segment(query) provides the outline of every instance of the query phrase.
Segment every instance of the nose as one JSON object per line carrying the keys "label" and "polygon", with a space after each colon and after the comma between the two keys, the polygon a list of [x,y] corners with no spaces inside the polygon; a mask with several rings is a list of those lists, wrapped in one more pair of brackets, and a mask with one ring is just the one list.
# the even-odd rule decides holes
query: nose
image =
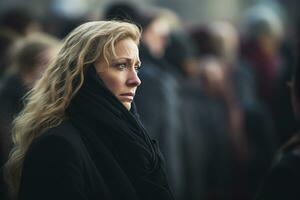
{"label": "nose", "polygon": [[135,87],[139,86],[141,83],[141,81],[138,76],[137,72],[133,69],[133,70],[128,71],[128,77],[127,82],[126,82],[128,86]]}

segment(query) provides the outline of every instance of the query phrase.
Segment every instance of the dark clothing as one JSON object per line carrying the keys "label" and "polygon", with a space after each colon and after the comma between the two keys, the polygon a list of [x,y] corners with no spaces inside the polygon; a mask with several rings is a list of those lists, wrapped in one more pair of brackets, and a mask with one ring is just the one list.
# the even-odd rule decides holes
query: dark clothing
{"label": "dark clothing", "polygon": [[17,75],[7,75],[1,80],[0,89],[0,199],[6,199],[7,192],[6,187],[3,180],[3,174],[2,167],[7,160],[9,152],[12,146],[11,135],[11,124],[14,118],[19,112],[23,107],[23,101],[22,97],[24,96],[27,91],[26,87],[24,85]]}
{"label": "dark clothing", "polygon": [[245,133],[245,137],[247,144],[247,161],[245,164],[238,161],[237,170],[241,172],[241,174],[238,178],[239,182],[238,186],[243,185],[246,192],[245,198],[249,199],[253,199],[256,192],[263,177],[267,172],[273,158],[274,153],[278,147],[278,138],[275,130],[271,112],[270,112],[269,108],[259,96],[257,91],[258,85],[255,78],[255,72],[250,63],[246,60],[240,59],[232,77],[235,90],[240,104],[243,111],[243,125]]}
{"label": "dark clothing", "polygon": [[158,140],[160,148],[166,160],[166,166],[170,183],[174,190],[175,196],[177,199],[181,199],[182,181],[183,179],[181,154],[182,154],[180,133],[181,129],[181,123],[179,110],[180,108],[179,85],[175,76],[172,71],[172,66],[169,66],[164,60],[153,57],[150,53],[146,46],[142,43],[140,46],[140,56],[142,63],[142,67],[139,73],[139,76],[142,82],[137,91],[135,99],[137,107],[140,113],[141,119],[149,133],[154,139]]}
{"label": "dark clothing", "polygon": [[25,87],[20,79],[15,75],[11,75],[6,77],[2,81],[0,89],[0,149],[1,154],[0,157],[0,161],[1,167],[6,161],[12,144],[11,139],[11,124],[14,118],[19,112],[23,107],[23,101],[22,97],[24,96],[27,91],[26,87]]}
{"label": "dark clothing", "polygon": [[275,126],[278,139],[279,139],[280,145],[284,144],[291,138],[293,133],[300,128],[296,118],[295,117],[293,112],[293,108],[291,102],[291,92],[287,86],[287,82],[291,81],[292,79],[294,69],[296,69],[296,63],[297,57],[295,47],[291,42],[284,41],[281,47],[282,62],[280,71],[277,82],[275,84],[274,104],[272,108],[272,112],[274,119]]}
{"label": "dark clothing", "polygon": [[257,200],[299,200],[300,198],[299,182],[300,178],[300,171],[299,173],[300,165],[300,154],[295,154],[290,152],[285,155],[282,158],[278,163],[273,166],[270,172],[267,176],[265,181],[258,195]]}
{"label": "dark clothing", "polygon": [[230,150],[230,143],[228,137],[228,131],[226,121],[226,110],[224,109],[224,105],[219,99],[207,96],[202,85],[200,80],[193,79],[183,83],[184,89],[181,94],[183,99],[181,106],[184,110],[183,114],[184,126],[184,163],[186,179],[185,190],[185,199],[193,200],[204,199],[226,199],[221,196],[230,193],[229,188],[231,184],[233,176],[232,173],[232,153]]}
{"label": "dark clothing", "polygon": [[300,199],[299,181],[300,179],[300,143],[299,145],[300,138],[300,134],[298,133],[285,145],[281,148],[281,153],[278,160],[274,164],[271,168],[264,181],[257,195],[257,200],[296,200]]}
{"label": "dark clothing", "polygon": [[116,200],[132,200],[136,199],[149,200],[173,200],[166,178],[162,158],[155,142],[149,138],[145,130],[139,121],[134,105],[130,112],[121,104],[115,96],[108,91],[96,73],[94,67],[89,67],[85,77],[85,81],[79,92],[74,98],[67,110],[69,119],[57,127],[48,130],[34,141],[26,156],[23,168],[23,173],[19,200],[52,199],[70,199],[91,200],[95,199]]}

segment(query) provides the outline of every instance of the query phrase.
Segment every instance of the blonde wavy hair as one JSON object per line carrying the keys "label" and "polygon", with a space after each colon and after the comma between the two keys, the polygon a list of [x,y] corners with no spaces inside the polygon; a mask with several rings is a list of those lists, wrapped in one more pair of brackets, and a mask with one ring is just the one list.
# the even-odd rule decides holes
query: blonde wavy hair
{"label": "blonde wavy hair", "polygon": [[28,94],[26,98],[26,103],[24,108],[14,121],[12,135],[14,147],[10,153],[9,158],[5,167],[5,178],[10,187],[11,192],[13,196],[17,195],[21,178],[23,162],[27,151],[33,140],[38,137],[49,128],[57,126],[66,118],[66,110],[72,99],[82,86],[84,79],[84,69],[91,64],[96,62],[99,58],[108,61],[109,56],[115,55],[114,45],[122,39],[131,38],[138,44],[140,39],[140,29],[135,25],[127,22],[109,21],[96,21],[83,24],[71,32],[66,38],[56,58],[48,67],[42,77]]}

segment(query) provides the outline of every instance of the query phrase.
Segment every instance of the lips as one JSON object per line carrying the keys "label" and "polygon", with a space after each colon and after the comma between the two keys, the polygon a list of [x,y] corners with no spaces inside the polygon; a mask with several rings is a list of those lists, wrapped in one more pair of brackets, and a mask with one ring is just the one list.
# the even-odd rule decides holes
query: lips
{"label": "lips", "polygon": [[121,98],[126,101],[132,101],[134,97],[135,94],[130,92],[128,93],[124,93],[120,94]]}

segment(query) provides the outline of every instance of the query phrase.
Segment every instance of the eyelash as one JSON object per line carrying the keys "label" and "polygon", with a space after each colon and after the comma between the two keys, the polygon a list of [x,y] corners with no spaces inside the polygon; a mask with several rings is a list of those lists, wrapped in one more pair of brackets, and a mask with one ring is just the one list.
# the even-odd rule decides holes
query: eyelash
{"label": "eyelash", "polygon": [[127,64],[125,63],[120,63],[116,65],[118,69],[123,70],[127,68]]}
{"label": "eyelash", "polygon": [[[118,69],[123,71],[124,70],[128,68],[128,64],[124,63],[120,63],[115,66],[118,68]],[[141,67],[140,65],[136,65],[135,67],[135,71],[138,73]]]}

